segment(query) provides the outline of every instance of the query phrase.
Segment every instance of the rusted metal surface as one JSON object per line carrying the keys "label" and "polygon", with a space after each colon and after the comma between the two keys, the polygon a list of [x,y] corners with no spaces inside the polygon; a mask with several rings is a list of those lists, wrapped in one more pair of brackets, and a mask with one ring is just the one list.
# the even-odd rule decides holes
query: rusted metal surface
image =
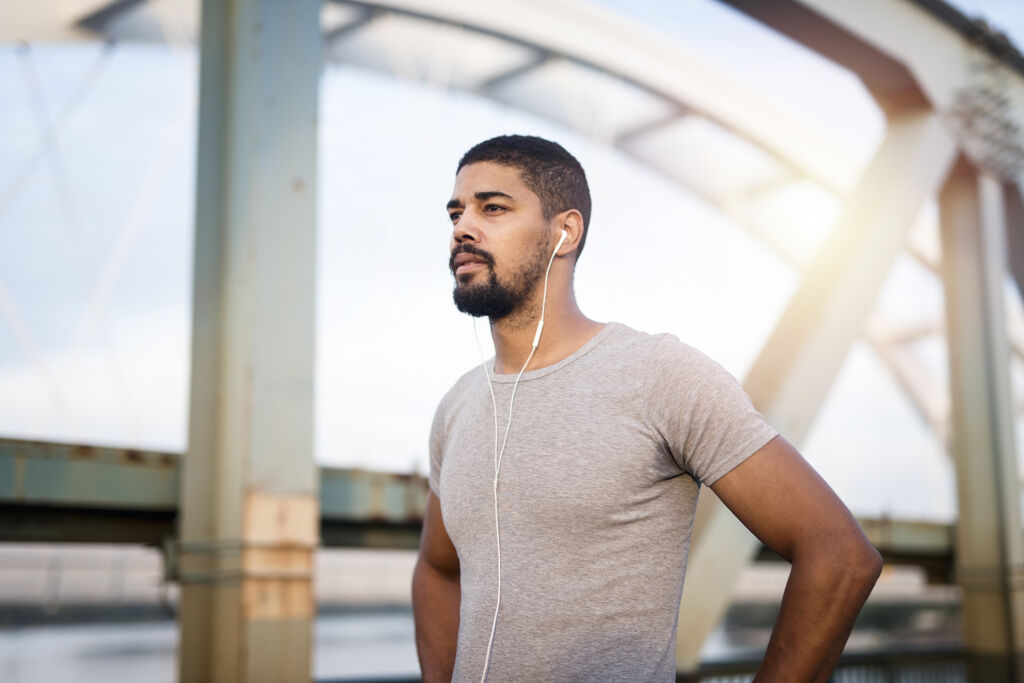
{"label": "rusted metal surface", "polygon": [[336,520],[351,520],[356,519],[369,523],[399,524],[420,523],[425,508],[428,486],[426,478],[419,475],[324,467],[320,469],[320,501],[322,518]]}
{"label": "rusted metal surface", "polygon": [[330,547],[403,548],[410,549],[418,547],[423,514],[426,504],[428,485],[427,479],[419,475],[336,468],[320,468],[320,484],[321,544]]}
{"label": "rusted metal surface", "polygon": [[[180,454],[134,449],[2,438],[0,442],[0,541],[91,542],[161,544],[164,538],[173,534],[178,510]],[[424,476],[329,467],[320,469],[320,525],[321,545],[334,547],[416,548],[429,484]]]}
{"label": "rusted metal surface", "polygon": [[[0,503],[56,505],[162,510],[176,510],[179,481],[180,454],[123,448],[0,438]],[[426,504],[427,480],[420,475],[325,467],[320,469],[320,495],[321,517],[334,521],[359,521],[376,524],[419,525]]]}
{"label": "rusted metal surface", "polygon": [[0,438],[0,502],[88,507],[97,506],[119,509],[174,511],[177,505],[179,458],[176,454],[143,450]]}

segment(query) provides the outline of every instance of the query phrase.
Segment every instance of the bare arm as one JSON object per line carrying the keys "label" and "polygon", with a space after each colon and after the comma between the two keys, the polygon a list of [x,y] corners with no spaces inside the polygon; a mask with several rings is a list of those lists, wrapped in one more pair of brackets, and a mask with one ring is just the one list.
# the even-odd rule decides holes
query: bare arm
{"label": "bare arm", "polygon": [[881,556],[869,543],[852,515],[823,479],[810,466],[786,440],[778,436],[712,486],[713,491],[763,543],[793,564],[769,645],[755,681],[827,682],[837,663],[858,614],[881,571]]}
{"label": "bare arm", "polygon": [[461,595],[460,588],[460,566],[458,556],[444,526],[438,498],[429,492],[418,559],[414,570],[412,589],[416,644],[424,683],[449,682],[453,673],[457,641]]}

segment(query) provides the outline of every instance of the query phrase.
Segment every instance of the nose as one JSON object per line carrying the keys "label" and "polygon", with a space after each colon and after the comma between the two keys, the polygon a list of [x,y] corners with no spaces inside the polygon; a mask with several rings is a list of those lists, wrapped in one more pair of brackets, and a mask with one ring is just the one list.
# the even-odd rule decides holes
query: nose
{"label": "nose", "polygon": [[453,238],[453,246],[467,242],[474,243],[479,242],[480,238],[479,231],[472,217],[468,213],[464,213],[453,227],[452,240]]}

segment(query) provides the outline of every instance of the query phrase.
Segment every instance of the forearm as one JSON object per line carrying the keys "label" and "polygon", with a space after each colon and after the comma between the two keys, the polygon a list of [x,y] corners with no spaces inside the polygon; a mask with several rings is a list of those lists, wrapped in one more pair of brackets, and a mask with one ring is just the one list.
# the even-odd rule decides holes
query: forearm
{"label": "forearm", "polygon": [[458,634],[461,593],[458,574],[445,574],[436,570],[421,559],[414,570],[412,590],[416,645],[424,683],[449,682],[453,673]]}
{"label": "forearm", "polygon": [[795,556],[780,609],[764,659],[755,679],[756,683],[767,683],[773,681],[826,683],[833,672],[857,617],[880,572],[881,561],[876,551],[869,546],[844,551],[818,547],[813,552]]}

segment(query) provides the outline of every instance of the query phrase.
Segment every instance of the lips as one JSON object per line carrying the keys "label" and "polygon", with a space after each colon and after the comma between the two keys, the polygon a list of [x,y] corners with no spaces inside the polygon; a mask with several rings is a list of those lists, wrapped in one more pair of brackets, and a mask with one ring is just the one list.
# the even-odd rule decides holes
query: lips
{"label": "lips", "polygon": [[467,272],[489,264],[489,260],[485,257],[468,251],[461,251],[452,257],[451,262],[451,268],[455,276],[463,272]]}
{"label": "lips", "polygon": [[453,262],[455,270],[457,271],[464,266],[476,264],[481,265],[486,264],[486,260],[476,255],[464,252],[456,255]]}

